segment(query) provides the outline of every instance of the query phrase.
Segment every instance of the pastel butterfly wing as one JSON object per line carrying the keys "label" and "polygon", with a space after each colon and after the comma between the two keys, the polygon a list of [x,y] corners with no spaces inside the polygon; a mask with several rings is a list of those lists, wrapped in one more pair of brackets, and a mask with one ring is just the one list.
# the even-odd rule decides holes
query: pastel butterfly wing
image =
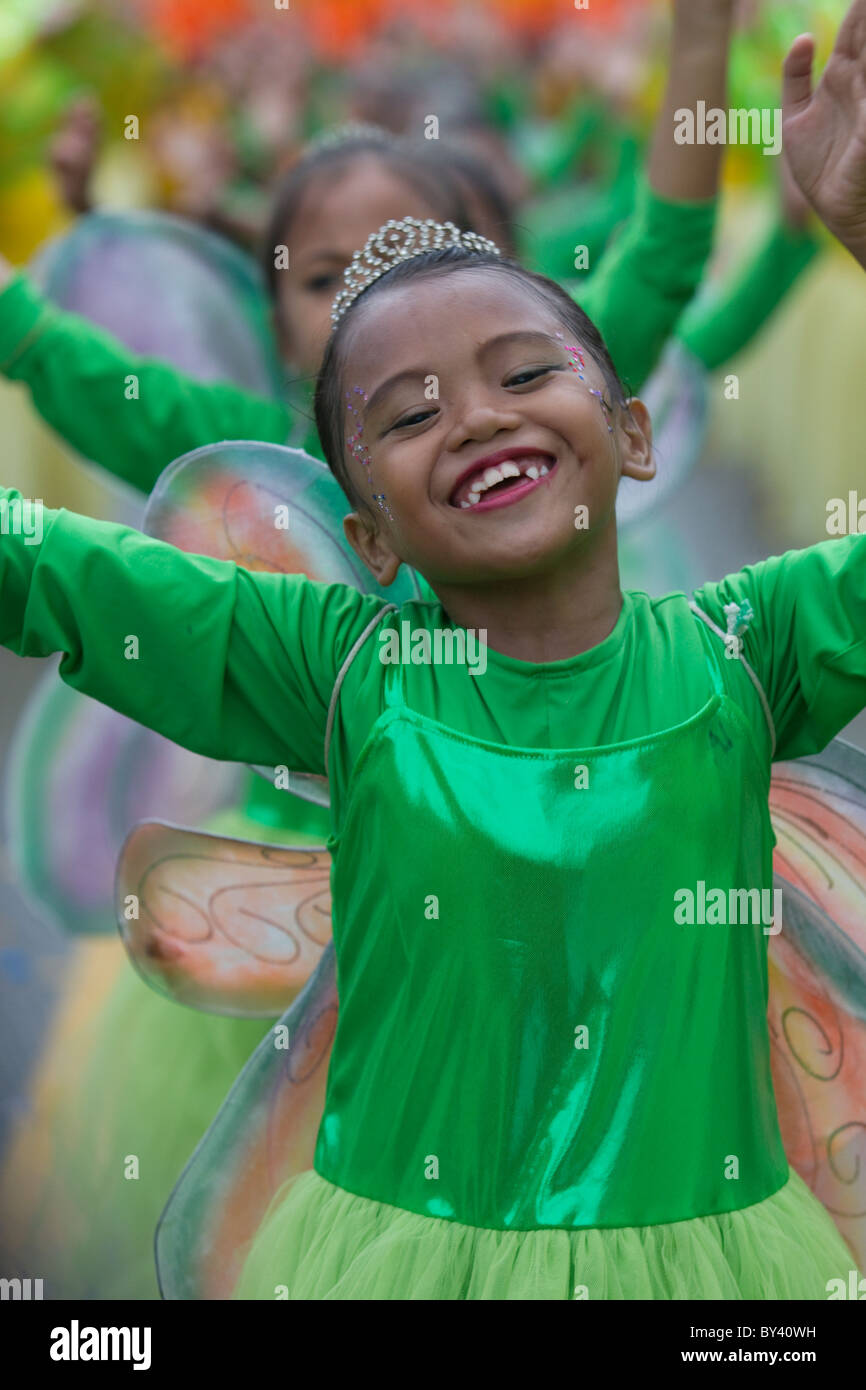
{"label": "pastel butterfly wing", "polygon": [[304,575],[321,583],[345,583],[366,594],[378,594],[394,604],[420,595],[418,577],[404,566],[390,589],[383,591],[346,541],[342,523],[351,506],[327,466],[302,450],[253,441],[230,441],[207,446],[184,455],[165,470],[158,481],[147,508],[143,530],[185,550],[234,561],[250,569]]}
{"label": "pastel butterfly wing", "polygon": [[866,1268],[866,754],[839,739],[817,756],[775,766],[769,802],[777,841],[774,861],[777,884],[784,890],[782,931],[769,938],[769,1010],[774,1084],[782,1133],[789,1161],[828,1209],[861,1268]]}
{"label": "pastel butterfly wing", "polygon": [[127,829],[137,821],[158,814],[199,824],[238,802],[246,775],[242,767],[198,757],[60,682],[53,668],[42,676],[14,731],[3,779],[3,807],[9,857],[19,883],[36,911],[63,930],[75,933],[114,932],[114,871]]}
{"label": "pastel butterfly wing", "polygon": [[284,1182],[312,1168],[317,1136],[323,1112],[328,1069],[338,1013],[334,946],[332,942],[325,948],[315,974],[286,1013],[256,1049],[185,1169],[163,1213],[156,1235],[157,1268],[162,1295],[167,1299],[202,1300],[230,1298],[251,1241],[275,1193]]}
{"label": "pastel butterfly wing", "polygon": [[117,919],[129,956],[142,978],[153,988],[180,1003],[212,1013],[263,1018],[279,1016],[308,981],[331,937],[330,856],[323,848],[250,843],[153,821],[136,826],[126,841],[118,866],[116,893]]}
{"label": "pastel butterfly wing", "polygon": [[29,270],[48,298],[65,310],[77,313],[106,329],[139,356],[160,358],[200,381],[227,381],[271,400],[281,397],[283,373],[271,327],[267,297],[256,262],[233,244],[186,219],[155,211],[95,212],[79,219],[69,232],[43,246]]}
{"label": "pastel butterfly wing", "polygon": [[[2,785],[10,856],[23,889],[37,910],[64,929],[76,933],[114,931],[113,870],[128,827],[157,813],[171,820],[197,823],[239,801],[245,775],[243,769],[199,758],[60,683],[53,671],[40,682],[14,734]],[[272,399],[280,394],[282,373],[270,327],[268,302],[254,261],[232,245],[186,220],[155,212],[98,212],[79,219],[67,233],[43,245],[28,270],[48,300],[105,328],[138,355],[159,357],[198,380],[226,380]],[[139,524],[140,503],[108,481],[107,510],[128,524]],[[299,778],[293,790],[327,805],[327,785]]]}

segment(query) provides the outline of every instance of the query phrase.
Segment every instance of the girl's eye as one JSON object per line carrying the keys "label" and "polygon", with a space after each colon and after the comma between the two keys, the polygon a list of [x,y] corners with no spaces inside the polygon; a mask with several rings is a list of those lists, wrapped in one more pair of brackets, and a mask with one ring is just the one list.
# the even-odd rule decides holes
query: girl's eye
{"label": "girl's eye", "polygon": [[305,289],[310,292],[315,293],[321,293],[336,286],[340,278],[338,274],[328,274],[324,273],[308,280],[305,284]]}
{"label": "girl's eye", "polygon": [[386,431],[387,434],[396,430],[404,429],[428,419],[436,412],[427,410],[426,412],[415,412],[399,420]]}
{"label": "girl's eye", "polygon": [[524,385],[545,375],[553,371],[562,370],[562,367],[550,365],[541,367],[529,368],[523,370],[508,379],[505,384],[508,387]]}

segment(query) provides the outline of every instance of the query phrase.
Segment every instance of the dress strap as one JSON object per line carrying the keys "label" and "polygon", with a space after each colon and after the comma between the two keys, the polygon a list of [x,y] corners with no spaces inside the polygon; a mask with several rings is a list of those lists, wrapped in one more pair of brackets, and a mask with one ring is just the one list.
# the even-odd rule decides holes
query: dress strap
{"label": "dress strap", "polygon": [[[769,703],[766,694],[756,673],[741,653],[737,658],[749,677],[759,697],[771,739],[771,756],[775,754],[777,743],[775,727]],[[733,634],[724,632],[694,601],[690,601],[689,606],[695,616],[722,639],[726,647]],[[715,687],[719,693],[725,693],[720,674],[716,668],[710,668]]]}
{"label": "dress strap", "polygon": [[342,684],[357,653],[387,613],[397,611],[397,604],[386,604],[378,612],[356,640],[346,657],[336,677],[329,706],[324,741],[324,764],[327,775],[330,746],[337,704]]}

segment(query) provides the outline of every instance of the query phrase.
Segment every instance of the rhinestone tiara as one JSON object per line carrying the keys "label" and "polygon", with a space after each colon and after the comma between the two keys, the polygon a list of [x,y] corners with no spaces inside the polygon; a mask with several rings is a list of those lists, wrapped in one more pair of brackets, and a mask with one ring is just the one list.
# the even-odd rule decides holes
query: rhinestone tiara
{"label": "rhinestone tiara", "polygon": [[474,252],[502,255],[494,242],[474,232],[461,230],[451,222],[440,223],[430,219],[423,221],[407,217],[399,221],[390,220],[369,237],[363,249],[355,252],[344,272],[345,287],[334,300],[331,315],[332,327],[336,326],[355,298],[372,283],[399,263],[430,251],[455,247]]}
{"label": "rhinestone tiara", "polygon": [[402,139],[384,127],[368,122],[348,121],[336,126],[324,128],[305,145],[302,158],[306,159],[310,155],[333,146],[339,146],[360,139],[375,141],[384,145],[400,144]]}

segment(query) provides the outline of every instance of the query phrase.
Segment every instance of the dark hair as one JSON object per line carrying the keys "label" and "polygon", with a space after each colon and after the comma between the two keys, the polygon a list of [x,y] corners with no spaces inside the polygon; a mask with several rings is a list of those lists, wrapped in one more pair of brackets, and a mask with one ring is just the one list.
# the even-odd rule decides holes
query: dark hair
{"label": "dark hair", "polygon": [[317,378],[314,401],[315,421],[326,462],[354,507],[369,509],[369,503],[360,497],[350,477],[345,458],[345,411],[342,386],[347,330],[364,304],[393,286],[413,280],[437,278],[450,273],[480,268],[508,276],[519,281],[541,302],[555,313],[568,332],[585,348],[601,370],[613,406],[624,406],[628,397],[599,330],[579,306],[556,282],[529,270],[516,261],[487,252],[472,252],[456,246],[427,252],[398,263],[361,292],[344,313],[329,339]]}
{"label": "dark hair", "polygon": [[312,182],[324,173],[332,181],[360,156],[372,155],[419,194],[439,221],[451,221],[465,229],[474,229],[456,178],[448,170],[447,163],[431,155],[428,142],[409,142],[384,130],[368,126],[357,132],[349,125],[344,134],[339,130],[312,145],[289,170],[278,183],[261,245],[260,262],[270,297],[277,300],[280,273],[275,264],[274,247],[284,244],[306,193]]}
{"label": "dark hair", "polygon": [[490,237],[507,257],[514,256],[516,247],[513,203],[489,161],[483,160],[478,153],[462,145],[439,145],[431,141],[431,156],[458,184],[469,208],[480,205],[486,215],[486,225],[480,225],[478,216],[474,220],[476,225],[472,229]]}

